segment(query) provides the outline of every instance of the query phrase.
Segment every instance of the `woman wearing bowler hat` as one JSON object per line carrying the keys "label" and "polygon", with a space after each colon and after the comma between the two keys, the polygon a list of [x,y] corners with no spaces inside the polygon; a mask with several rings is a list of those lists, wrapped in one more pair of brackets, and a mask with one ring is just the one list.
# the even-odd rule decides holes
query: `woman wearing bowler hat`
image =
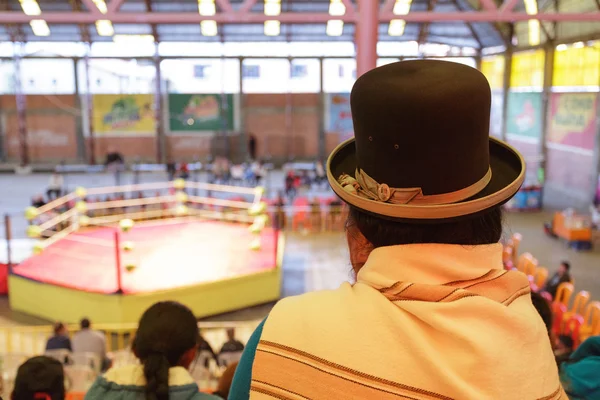
{"label": "woman wearing bowler hat", "polygon": [[421,60],[396,63],[374,69],[358,79],[350,95],[355,137],[341,144],[331,153],[327,165],[328,181],[335,192],[350,208],[346,232],[356,284],[345,283],[338,290],[310,293],[280,301],[250,339],[236,373],[230,399],[441,399],[506,400],[565,399],[545,326],[531,303],[528,278],[516,271],[505,271],[502,264],[502,218],[500,206],[513,197],[523,182],[525,166],[521,155],[507,144],[489,137],[491,92],[485,77],[475,69],[459,64],[440,61]]}

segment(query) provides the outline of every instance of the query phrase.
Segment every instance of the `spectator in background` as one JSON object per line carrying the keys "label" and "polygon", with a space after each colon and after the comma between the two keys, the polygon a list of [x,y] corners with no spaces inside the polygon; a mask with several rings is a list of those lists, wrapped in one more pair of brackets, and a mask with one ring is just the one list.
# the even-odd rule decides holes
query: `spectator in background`
{"label": "spectator in background", "polygon": [[54,326],[54,335],[48,339],[46,346],[46,350],[60,350],[62,349],[72,351],[72,347],[70,338],[69,338],[66,326],[61,322],[57,322]]}
{"label": "spectator in background", "polygon": [[111,369],[105,375],[98,378],[87,393],[86,400],[188,400],[217,399],[213,396],[199,392],[198,386],[194,381],[188,370],[196,355],[199,332],[195,316],[186,306],[175,302],[159,302],[147,309],[140,319],[138,329],[132,344],[132,350],[142,365],[130,365]]}
{"label": "spectator in background", "polygon": [[64,180],[62,175],[56,172],[54,172],[50,177],[48,187],[46,192],[48,200],[51,201],[61,196],[64,184]]}
{"label": "spectator in background", "polygon": [[571,282],[570,269],[570,263],[567,261],[562,261],[559,267],[557,272],[549,279],[544,289],[546,291],[551,294],[553,298],[555,298],[558,287],[561,283],[567,282]]}
{"label": "spectator in background", "polygon": [[315,183],[319,186],[326,182],[326,174],[323,165],[323,164],[320,160],[315,163]]}
{"label": "spectator in background", "polygon": [[125,164],[123,155],[114,148],[110,147],[107,152],[105,161],[104,165],[110,173],[114,174],[115,181],[115,185],[119,186],[121,183],[121,174],[125,168]]}
{"label": "spectator in background", "polygon": [[253,133],[249,133],[248,138],[248,149],[251,160],[256,160],[257,158],[257,141],[256,137]]}
{"label": "spectator in background", "polygon": [[556,361],[559,368],[563,362],[568,361],[570,357],[573,352],[574,346],[574,342],[572,337],[567,335],[560,335],[555,342],[555,346],[554,351]]}
{"label": "spectator in background", "polygon": [[187,163],[186,162],[182,162],[180,165],[179,170],[179,177],[185,180],[187,180],[189,177],[189,168]]}
{"label": "spectator in background", "polygon": [[291,203],[296,195],[296,178],[293,171],[288,171],[286,175],[285,182],[285,193]]}
{"label": "spectator in background", "polygon": [[232,328],[228,328],[227,331],[228,340],[224,343],[220,351],[218,356],[219,364],[227,366],[236,361],[239,361],[239,358],[244,349],[244,346],[239,340],[235,339],[235,330]]}
{"label": "spectator in background", "polygon": [[91,353],[97,355],[101,361],[101,370],[104,371],[110,367],[110,361],[107,357],[106,346],[106,336],[101,332],[92,330],[90,320],[84,317],[80,322],[80,326],[81,330],[73,335],[72,342],[73,353]]}
{"label": "spectator in background", "polygon": [[169,159],[166,164],[166,170],[168,175],[168,179],[169,181],[173,181],[177,172],[177,166],[174,160],[170,159]]}
{"label": "spectator in background", "polygon": [[12,400],[64,400],[66,393],[64,383],[65,379],[63,367],[59,361],[45,356],[38,356],[28,360],[19,367],[17,372],[11,397]]}
{"label": "spectator in background", "polygon": [[47,203],[44,200],[44,199],[43,195],[37,195],[32,198],[32,203],[31,201],[32,206],[38,208],[43,206]]}
{"label": "spectator in background", "polygon": [[226,400],[229,398],[229,394],[234,376],[236,370],[239,363],[235,362],[228,366],[221,376],[218,382],[217,391],[213,394],[219,397],[224,400]]}
{"label": "spectator in background", "polygon": [[207,369],[209,366],[209,359],[213,359],[217,362],[217,357],[212,347],[201,334],[199,334],[198,341],[198,357],[202,357],[203,365]]}
{"label": "spectator in background", "polygon": [[600,336],[593,336],[584,341],[561,367],[561,381],[570,400],[593,400],[600,399],[600,368]]}

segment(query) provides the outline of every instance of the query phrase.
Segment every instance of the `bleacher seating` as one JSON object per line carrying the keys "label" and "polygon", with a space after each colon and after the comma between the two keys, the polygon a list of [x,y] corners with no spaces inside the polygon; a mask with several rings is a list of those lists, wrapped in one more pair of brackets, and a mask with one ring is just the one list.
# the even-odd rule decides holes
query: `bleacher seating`
{"label": "bleacher seating", "polygon": [[[571,282],[564,282],[559,285],[555,297],[543,290],[539,293],[550,303],[553,315],[553,323],[552,330],[555,335],[567,335],[572,337],[575,349],[581,343],[592,336],[600,335],[600,301],[591,301],[589,292],[582,290],[575,295],[570,309],[568,308],[575,289],[575,283],[573,279]],[[548,278],[548,272],[547,268],[539,266],[537,260],[531,253],[524,253],[519,255],[518,250],[523,238],[521,234],[515,232],[505,245],[503,252],[503,263],[508,268],[512,267],[528,275],[533,290],[542,290]]]}

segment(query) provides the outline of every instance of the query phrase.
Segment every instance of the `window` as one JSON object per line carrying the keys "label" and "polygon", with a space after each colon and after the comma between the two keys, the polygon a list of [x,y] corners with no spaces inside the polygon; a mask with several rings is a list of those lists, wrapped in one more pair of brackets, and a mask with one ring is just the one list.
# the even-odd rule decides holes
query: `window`
{"label": "window", "polygon": [[200,79],[207,78],[209,73],[210,66],[208,65],[195,65],[194,68],[194,77]]}
{"label": "window", "polygon": [[543,50],[536,50],[534,51],[529,51],[516,53],[513,55],[512,64],[511,79],[510,86],[513,87],[543,88],[544,70],[544,65],[545,55]]}
{"label": "window", "polygon": [[600,42],[596,42],[584,47],[581,42],[576,46],[559,46],[555,52],[554,65],[553,86],[565,86],[570,87],[585,86],[591,86],[598,87],[600,84]]}
{"label": "window", "polygon": [[302,78],[307,76],[308,74],[308,69],[307,65],[303,64],[292,64],[291,66],[291,70],[290,74],[291,78]]}
{"label": "window", "polygon": [[504,65],[505,61],[503,55],[498,55],[496,56],[486,57],[482,59],[481,66],[481,71],[486,77],[492,89],[503,89],[504,73]]}
{"label": "window", "polygon": [[243,77],[244,78],[249,78],[256,79],[260,78],[260,66],[258,65],[243,65],[242,71]]}

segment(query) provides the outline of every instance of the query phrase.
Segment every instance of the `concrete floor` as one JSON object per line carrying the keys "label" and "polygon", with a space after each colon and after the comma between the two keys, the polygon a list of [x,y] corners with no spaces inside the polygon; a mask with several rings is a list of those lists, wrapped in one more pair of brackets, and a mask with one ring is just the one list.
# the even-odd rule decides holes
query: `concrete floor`
{"label": "concrete floor", "polygon": [[[350,266],[343,232],[304,235],[300,233],[288,233],[286,239],[286,247],[283,265],[283,296],[296,295],[309,291],[336,288],[341,282],[351,280]],[[551,219],[551,212],[513,214],[506,214],[506,236],[515,231],[524,234],[520,250],[530,252],[546,267],[552,272],[556,269],[562,259],[570,260],[577,290],[587,290],[591,292],[592,298],[600,300],[600,262],[600,249],[590,252],[576,252],[567,248],[564,244],[545,235],[543,231],[543,222]],[[49,177],[42,174],[25,176],[0,175],[0,186],[3,194],[0,198],[0,214],[9,213],[13,215],[13,232],[16,237],[24,237],[26,222],[22,216],[23,208],[29,204],[31,196],[43,192]],[[11,311],[6,297],[0,297],[0,326],[15,325],[36,325],[48,323],[43,320]],[[215,321],[252,320],[265,317],[273,304],[269,304],[209,318],[206,320]],[[75,175],[68,178],[67,183],[71,189],[80,185],[88,187],[112,185],[111,176],[101,175]],[[283,177],[281,173],[274,173],[268,184],[272,193],[276,191],[283,185]],[[159,174],[141,175],[141,182],[162,181],[166,178]],[[125,177],[125,182],[130,181],[134,178],[130,175]]]}

